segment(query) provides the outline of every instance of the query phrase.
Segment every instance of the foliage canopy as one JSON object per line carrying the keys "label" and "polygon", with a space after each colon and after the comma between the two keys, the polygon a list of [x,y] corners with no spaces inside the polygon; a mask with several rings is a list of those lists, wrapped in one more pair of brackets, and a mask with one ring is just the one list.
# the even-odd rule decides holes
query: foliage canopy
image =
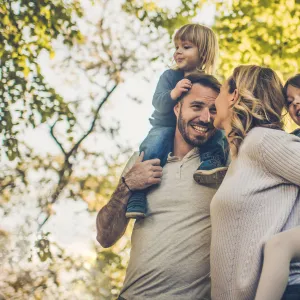
{"label": "foliage canopy", "polygon": [[74,118],[68,106],[60,96],[47,83],[42,75],[38,59],[40,53],[45,50],[54,55],[53,41],[61,39],[63,43],[71,46],[74,41],[82,38],[73,18],[76,14],[79,18],[83,13],[78,0],[68,3],[62,0],[51,1],[47,0],[36,1],[16,0],[7,1],[3,0],[0,3],[0,96],[1,100],[0,109],[0,133],[4,136],[3,143],[7,155],[11,161],[18,156],[18,147],[17,134],[29,126],[36,126],[55,116],[67,119],[71,124]]}

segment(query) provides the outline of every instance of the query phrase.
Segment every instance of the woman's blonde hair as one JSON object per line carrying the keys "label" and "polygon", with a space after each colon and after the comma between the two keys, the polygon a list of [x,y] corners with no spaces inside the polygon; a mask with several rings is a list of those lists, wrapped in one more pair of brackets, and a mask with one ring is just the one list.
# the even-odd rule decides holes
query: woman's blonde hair
{"label": "woman's blonde hair", "polygon": [[199,55],[200,63],[197,67],[197,71],[202,72],[209,74],[213,74],[215,71],[218,55],[219,47],[217,38],[213,30],[206,26],[198,24],[186,24],[177,31],[174,36],[174,43],[179,40],[184,41],[188,41],[192,43],[197,46]]}
{"label": "woman's blonde hair", "polygon": [[236,88],[239,97],[232,107],[233,111],[231,125],[232,129],[228,136],[233,138],[233,143],[236,148],[237,152],[243,140],[249,131],[255,127],[266,127],[276,129],[282,129],[283,125],[282,118],[282,112],[285,104],[285,100],[283,90],[283,86],[278,76],[272,69],[253,65],[242,65],[234,69],[233,74],[228,80],[229,92],[233,93]]}

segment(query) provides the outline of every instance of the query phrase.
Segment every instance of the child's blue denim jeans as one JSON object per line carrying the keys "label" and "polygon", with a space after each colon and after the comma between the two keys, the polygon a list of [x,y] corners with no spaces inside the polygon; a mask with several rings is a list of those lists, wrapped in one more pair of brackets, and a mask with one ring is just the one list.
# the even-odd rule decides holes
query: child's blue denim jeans
{"label": "child's blue denim jeans", "polygon": [[296,129],[294,132],[291,133],[297,136],[300,137],[300,129]]}
{"label": "child's blue denim jeans", "polygon": [[[154,126],[150,131],[140,147],[140,152],[144,151],[144,160],[148,160],[156,158],[160,159],[160,163],[162,167],[166,164],[169,153],[173,151],[175,127],[166,127]],[[228,143],[223,131],[218,130],[212,138],[206,143],[200,146],[200,154],[199,165],[204,170],[209,170],[226,165],[228,154]],[[146,197],[147,190],[143,190],[139,191],[135,191],[131,196],[127,204],[126,217],[135,218],[146,215],[147,208]],[[200,164],[200,158],[202,163]]]}
{"label": "child's blue denim jeans", "polygon": [[167,163],[168,154],[173,151],[174,136],[175,132],[175,127],[162,127],[154,126],[149,132],[147,136],[140,146],[140,152],[144,151],[144,160],[147,160],[157,158],[161,159],[161,166],[163,166]]}
{"label": "child's blue denim jeans", "polygon": [[[175,127],[166,127],[154,126],[150,131],[145,139],[142,143],[140,147],[140,152],[144,151],[144,160],[147,160],[155,158],[159,158],[161,161],[161,166],[163,166],[167,163],[168,154],[173,151],[174,136],[175,132]],[[200,153],[201,161],[213,160],[218,162],[218,165],[225,165],[228,157],[228,144],[227,140],[223,131],[218,130],[212,138],[206,143],[200,146]]]}

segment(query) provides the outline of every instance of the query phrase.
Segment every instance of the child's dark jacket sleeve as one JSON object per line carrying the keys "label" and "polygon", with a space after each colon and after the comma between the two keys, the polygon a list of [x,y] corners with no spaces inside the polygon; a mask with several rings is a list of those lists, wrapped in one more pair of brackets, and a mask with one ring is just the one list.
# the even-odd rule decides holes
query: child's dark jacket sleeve
{"label": "child's dark jacket sleeve", "polygon": [[154,94],[152,103],[155,109],[160,113],[164,113],[164,114],[168,113],[172,111],[174,106],[177,103],[171,98],[170,94],[176,85],[177,82],[174,79],[174,70],[167,70],[161,75],[157,86]]}

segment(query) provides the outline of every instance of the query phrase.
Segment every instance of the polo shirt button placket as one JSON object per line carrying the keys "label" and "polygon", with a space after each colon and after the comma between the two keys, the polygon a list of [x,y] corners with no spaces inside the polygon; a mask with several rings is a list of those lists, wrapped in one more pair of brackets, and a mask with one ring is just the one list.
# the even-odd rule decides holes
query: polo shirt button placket
{"label": "polo shirt button placket", "polygon": [[178,167],[177,171],[176,172],[176,179],[180,179],[181,177],[181,169],[182,165],[181,163]]}
{"label": "polo shirt button placket", "polygon": [[181,178],[181,174],[183,163],[182,163],[179,168],[179,178]]}

